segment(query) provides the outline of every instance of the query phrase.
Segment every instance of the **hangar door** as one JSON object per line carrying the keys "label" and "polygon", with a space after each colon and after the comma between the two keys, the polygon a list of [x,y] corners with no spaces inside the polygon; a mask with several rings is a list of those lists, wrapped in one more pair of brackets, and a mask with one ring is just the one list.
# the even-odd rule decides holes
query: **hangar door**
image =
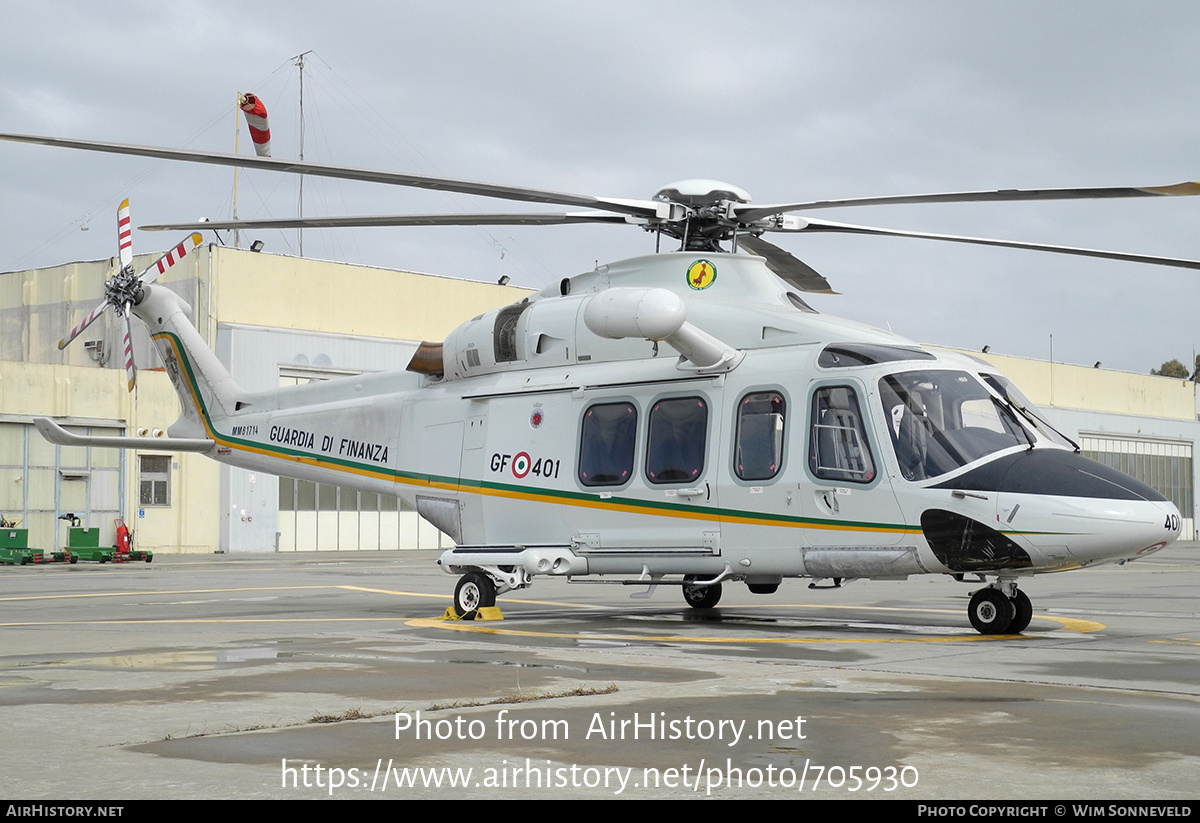
{"label": "hangar door", "polygon": [[[362,492],[351,488],[281,477],[278,481],[278,512],[277,551],[432,549],[448,548],[452,542],[405,504],[391,495]],[[280,367],[279,386],[295,385],[355,373],[343,370],[322,369],[314,367],[300,368],[290,364]]]}

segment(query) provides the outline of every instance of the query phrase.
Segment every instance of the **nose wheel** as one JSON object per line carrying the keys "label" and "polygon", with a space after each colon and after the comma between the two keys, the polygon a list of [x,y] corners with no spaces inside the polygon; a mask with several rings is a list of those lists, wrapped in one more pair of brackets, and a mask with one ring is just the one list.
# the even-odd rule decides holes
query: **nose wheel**
{"label": "nose wheel", "polygon": [[971,599],[968,609],[969,618],[974,628],[982,634],[988,635],[1021,633],[1027,628],[1032,618],[1032,605],[1027,595],[1014,587],[1014,594],[1011,599],[999,589],[988,587],[975,592]]}

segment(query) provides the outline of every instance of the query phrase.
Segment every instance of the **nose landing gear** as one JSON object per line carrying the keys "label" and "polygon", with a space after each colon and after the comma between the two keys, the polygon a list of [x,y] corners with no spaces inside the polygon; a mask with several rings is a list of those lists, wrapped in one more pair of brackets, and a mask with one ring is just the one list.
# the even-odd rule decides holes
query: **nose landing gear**
{"label": "nose landing gear", "polygon": [[[1032,618],[1032,605],[1027,595],[1017,589],[1015,583],[999,582],[996,587],[991,586],[975,592],[971,599],[968,609],[969,618],[974,628],[982,634],[988,635],[1001,634],[1019,634],[1027,628]],[[1011,589],[1012,595],[1007,595],[1000,586]]]}

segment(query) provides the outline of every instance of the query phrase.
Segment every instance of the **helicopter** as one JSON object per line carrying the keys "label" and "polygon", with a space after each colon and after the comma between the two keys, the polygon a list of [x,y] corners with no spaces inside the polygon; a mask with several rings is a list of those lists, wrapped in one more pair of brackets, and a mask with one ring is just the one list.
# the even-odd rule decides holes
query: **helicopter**
{"label": "helicopter", "polygon": [[[195,451],[232,466],[397,496],[455,542],[436,562],[457,577],[453,609],[466,619],[543,575],[643,587],[679,586],[689,607],[711,609],[727,584],[742,583],[754,594],[772,595],[786,578],[811,578],[810,588],[836,588],[857,579],[896,580],[933,573],[980,585],[968,602],[968,621],[983,635],[1017,634],[1029,627],[1034,607],[1021,585],[1036,575],[1137,559],[1162,549],[1180,536],[1180,513],[1150,486],[1081,455],[1078,445],[1054,428],[1008,378],[980,359],[923,346],[887,331],[814,311],[801,294],[833,291],[822,275],[762,234],[816,232],[886,235],[1036,250],[1198,269],[1200,261],[837,223],[794,213],[849,206],[1200,195],[1200,182],[1151,187],[1000,190],[756,204],[744,189],[719,181],[693,178],[664,186],[650,200],[602,197],[308,162],[4,133],[0,139],[77,149],[358,180],[586,209],[582,211],[240,220],[142,226],[193,233],[143,272],[133,273],[127,200],[118,213],[121,270],[107,282],[105,300],[59,343],[64,347],[107,309],[124,318],[128,387],[136,376],[128,343],[131,317],[145,323],[182,405],[167,439],[71,435],[47,417],[34,422],[53,443]],[[466,320],[442,342],[422,342],[406,369],[253,393],[241,389],[192,325],[183,299],[153,282],[213,228],[623,223],[656,234],[656,252],[567,277],[511,305]],[[664,235],[679,248],[661,252]]]}

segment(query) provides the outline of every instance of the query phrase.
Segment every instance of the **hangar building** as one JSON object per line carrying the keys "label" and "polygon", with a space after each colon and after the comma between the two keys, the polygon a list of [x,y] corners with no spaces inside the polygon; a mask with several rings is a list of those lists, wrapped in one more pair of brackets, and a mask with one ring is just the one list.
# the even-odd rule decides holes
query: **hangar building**
{"label": "hangar building", "polygon": [[[446,538],[396,499],[335,486],[280,478],[221,465],[195,454],[52,446],[31,426],[33,417],[49,416],[78,433],[131,435],[165,430],[179,415],[178,400],[142,323],[132,323],[138,386],[127,393],[121,354],[123,323],[109,311],[62,352],[56,342],[103,299],[103,284],[117,265],[110,259],[0,275],[0,515],[23,518],[33,547],[64,546],[67,525],[56,516],[72,511],[101,532],[101,545],[114,543],[114,518],[123,517],[133,531],[136,547],[165,553],[430,548],[450,545]],[[250,391],[367,372],[404,369],[421,340],[440,341],[464,319],[520,299],[528,290],[450,278],[258,253],[211,244],[194,250],[159,279],[191,305],[193,322],[242,387]],[[138,255],[134,266],[141,269],[159,255]]]}
{"label": "hangar building", "polygon": [[[123,517],[134,532],[136,547],[166,553],[448,548],[450,540],[393,497],[228,468],[195,454],[54,446],[44,441],[32,426],[33,417],[48,416],[79,433],[128,435],[165,430],[179,415],[178,401],[141,323],[134,323],[134,355],[139,367],[137,392],[127,393],[120,354],[121,321],[108,312],[63,352],[55,345],[67,330],[100,302],[115,263],[110,259],[0,275],[0,515],[22,518],[30,530],[30,545],[48,549],[66,544],[66,524],[57,516],[70,511],[101,531],[101,544],[114,543],[114,519]],[[235,378],[247,390],[405,367],[420,340],[440,341],[464,319],[521,299],[527,290],[450,278],[257,253],[210,244],[187,256],[160,280],[192,306],[192,320]],[[1142,479],[1173,501],[1184,517],[1183,537],[1195,536],[1196,449],[1200,443],[1197,385],[1189,381],[978,353],[1012,379],[1058,428],[1079,443],[1084,454]],[[137,258],[136,266],[149,265],[155,254]]]}

